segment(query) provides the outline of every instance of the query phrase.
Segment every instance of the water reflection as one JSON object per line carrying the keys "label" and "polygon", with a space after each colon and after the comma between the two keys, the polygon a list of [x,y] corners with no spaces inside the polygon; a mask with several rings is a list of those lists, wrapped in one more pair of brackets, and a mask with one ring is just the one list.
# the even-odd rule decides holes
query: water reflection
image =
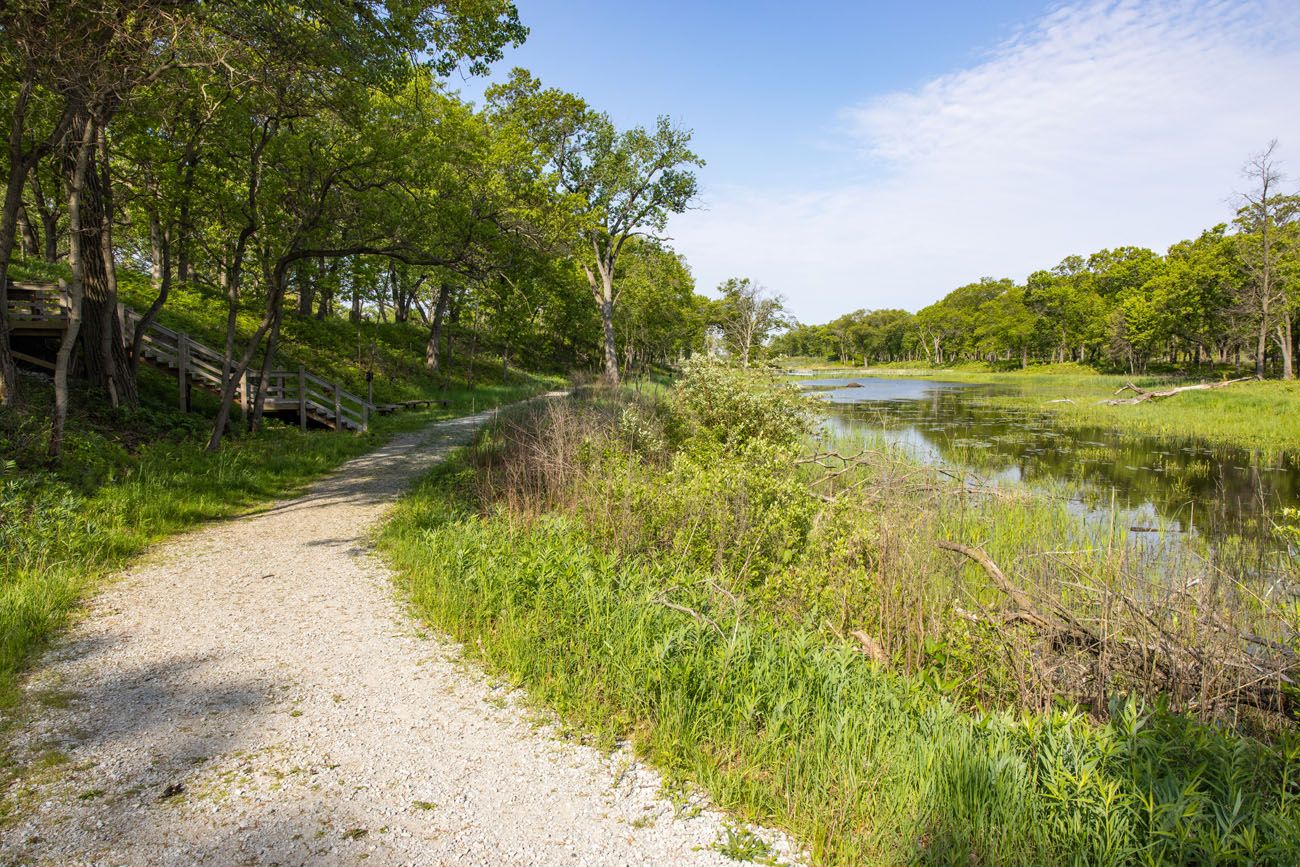
{"label": "water reflection", "polygon": [[908,379],[806,379],[800,384],[823,393],[832,407],[827,425],[837,434],[869,434],[901,447],[923,461],[976,473],[991,481],[1065,484],[1083,514],[1110,514],[1112,501],[1134,531],[1194,531],[1213,540],[1230,534],[1254,539],[1274,548],[1271,520],[1283,506],[1300,506],[1300,461],[1292,454],[1266,456],[1250,450],[1208,445],[1204,441],[1135,435],[1100,427],[1064,430],[1055,425],[1050,414],[1008,408],[989,401],[989,397],[1016,392],[1014,387]]}

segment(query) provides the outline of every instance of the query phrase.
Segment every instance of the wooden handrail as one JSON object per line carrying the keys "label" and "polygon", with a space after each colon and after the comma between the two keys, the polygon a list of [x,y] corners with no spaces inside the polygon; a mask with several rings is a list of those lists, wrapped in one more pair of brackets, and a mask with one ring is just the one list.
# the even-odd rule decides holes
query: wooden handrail
{"label": "wooden handrail", "polygon": [[[299,371],[271,370],[266,376],[264,389],[268,398],[297,405],[300,426],[305,427],[309,419],[342,429],[367,430],[374,405],[336,383],[325,379],[300,366]],[[189,389],[194,384],[220,393],[228,374],[224,354],[194,339],[187,334],[152,321],[141,337],[141,353],[150,363],[175,370],[178,380],[178,403],[183,410],[189,407]],[[36,331],[60,332],[67,322],[67,304],[62,289],[56,284],[10,281],[7,311],[11,323],[20,322]],[[248,411],[262,377],[258,371],[245,371],[235,393],[242,409]],[[119,304],[119,315],[125,332],[137,328],[144,316],[129,308]],[[132,342],[135,333],[124,333],[123,338]]]}

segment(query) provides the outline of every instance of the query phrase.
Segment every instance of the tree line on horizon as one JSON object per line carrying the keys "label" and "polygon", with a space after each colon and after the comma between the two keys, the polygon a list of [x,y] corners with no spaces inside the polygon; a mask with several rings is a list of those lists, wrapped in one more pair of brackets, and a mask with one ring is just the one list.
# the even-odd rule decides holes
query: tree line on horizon
{"label": "tree line on horizon", "polygon": [[1026,368],[1032,363],[1071,362],[1140,374],[1157,364],[1178,368],[1220,365],[1293,379],[1300,304],[1300,195],[1282,192],[1275,142],[1249,160],[1242,171],[1252,188],[1241,197],[1234,221],[1209,228],[1195,238],[1176,242],[1162,255],[1150,249],[1129,246],[1070,256],[1051,268],[1032,272],[1024,282],[987,278],[956,288],[938,301],[914,313],[899,309],[858,310],[821,325],[795,325],[773,339],[770,349],[775,354],[866,364],[905,361],[941,366],[972,360]]}

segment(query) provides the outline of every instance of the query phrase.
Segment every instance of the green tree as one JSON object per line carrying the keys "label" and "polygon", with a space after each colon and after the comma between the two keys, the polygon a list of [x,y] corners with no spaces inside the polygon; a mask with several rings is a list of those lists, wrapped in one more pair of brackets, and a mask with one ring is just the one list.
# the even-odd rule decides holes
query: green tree
{"label": "green tree", "polygon": [[515,69],[509,82],[490,89],[487,98],[494,114],[520,126],[544,156],[557,189],[564,197],[572,215],[576,257],[586,277],[602,323],[604,376],[615,383],[619,376],[614,320],[618,297],[616,273],[619,257],[630,238],[640,236],[658,240],[671,214],[684,212],[696,195],[697,181],[691,168],[704,163],[690,148],[691,132],[675,126],[667,117],[660,117],[652,131],[638,126],[620,133],[607,115],[593,110],[581,99],[553,88],[547,90],[527,70]]}

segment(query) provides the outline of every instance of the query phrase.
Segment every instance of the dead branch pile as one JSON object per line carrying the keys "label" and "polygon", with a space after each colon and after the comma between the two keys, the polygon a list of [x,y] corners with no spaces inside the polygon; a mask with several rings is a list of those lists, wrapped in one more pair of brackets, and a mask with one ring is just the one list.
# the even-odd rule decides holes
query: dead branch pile
{"label": "dead branch pile", "polygon": [[1300,660],[1288,645],[1253,634],[1224,619],[1222,606],[1214,605],[1209,597],[1213,591],[1200,585],[1148,587],[1139,595],[1136,584],[1123,591],[1110,587],[1073,583],[1080,599],[1068,610],[1056,601],[1040,601],[1012,582],[983,550],[955,542],[938,541],[938,548],[961,554],[980,566],[1009,603],[1010,611],[961,612],[969,619],[999,627],[1023,623],[1042,641],[1034,662],[1036,679],[1051,692],[1072,695],[1102,711],[1108,691],[1138,687],[1145,694],[1165,694],[1178,706],[1207,715],[1244,705],[1289,718],[1297,710],[1295,684],[1300,675]]}

